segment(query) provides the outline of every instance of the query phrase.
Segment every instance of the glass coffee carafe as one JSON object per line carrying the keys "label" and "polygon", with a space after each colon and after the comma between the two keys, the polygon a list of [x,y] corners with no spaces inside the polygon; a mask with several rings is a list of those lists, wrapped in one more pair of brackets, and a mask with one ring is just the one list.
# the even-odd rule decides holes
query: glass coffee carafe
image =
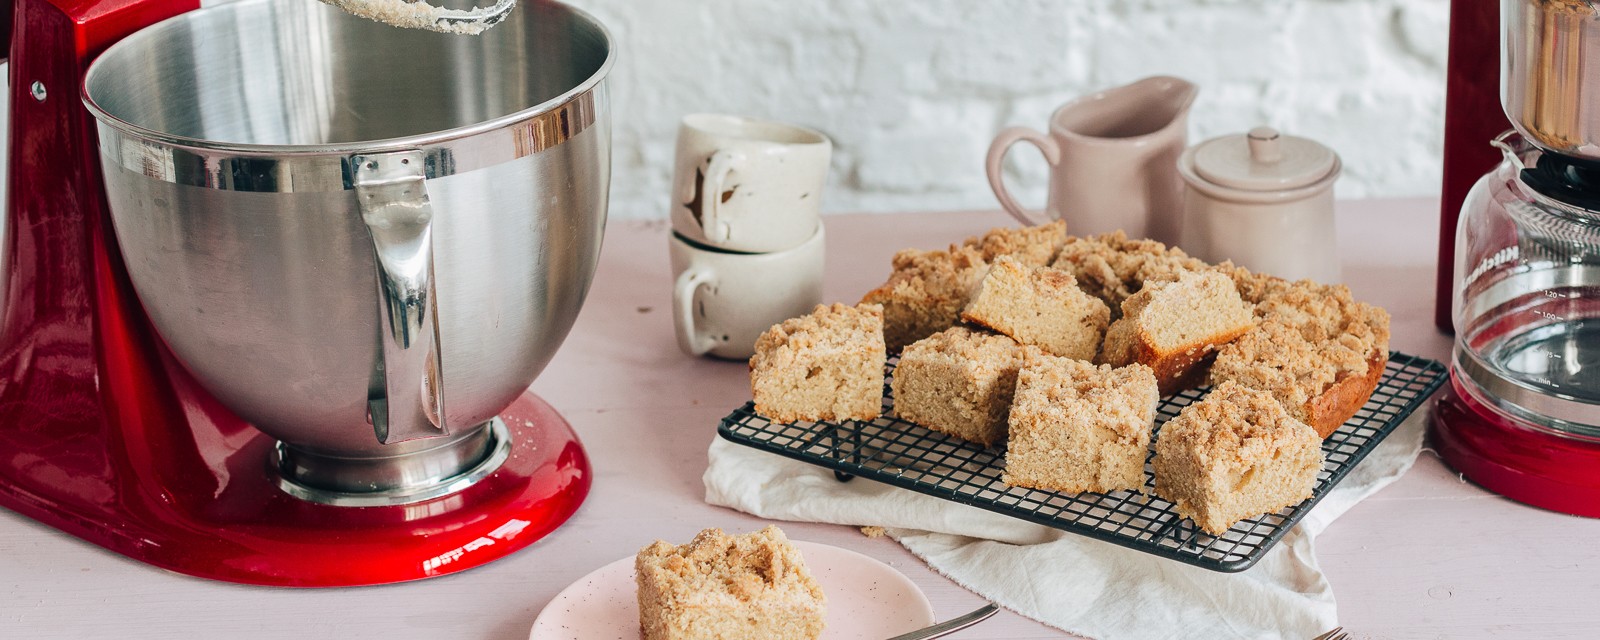
{"label": "glass coffee carafe", "polygon": [[1487,408],[1526,426],[1565,436],[1600,439],[1600,162],[1547,152],[1525,141],[1518,133],[1506,133],[1494,142],[1506,155],[1503,163],[1479,182],[1467,197],[1458,233],[1454,319],[1457,335],[1453,374],[1458,386]]}
{"label": "glass coffee carafe", "polygon": [[1600,518],[1600,161],[1556,153],[1539,147],[1512,131],[1493,141],[1504,153],[1504,161],[1475,185],[1463,206],[1456,239],[1453,315],[1456,338],[1449,390],[1436,406],[1432,442],[1446,462],[1478,484],[1519,501],[1568,513]]}

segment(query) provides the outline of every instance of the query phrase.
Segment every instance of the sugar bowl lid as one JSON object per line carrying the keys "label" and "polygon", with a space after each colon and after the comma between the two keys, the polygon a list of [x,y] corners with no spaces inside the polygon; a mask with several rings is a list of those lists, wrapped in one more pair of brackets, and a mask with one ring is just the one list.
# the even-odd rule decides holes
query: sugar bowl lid
{"label": "sugar bowl lid", "polygon": [[1251,129],[1247,134],[1222,136],[1200,143],[1192,152],[1193,170],[1199,177],[1218,186],[1246,191],[1276,191],[1297,189],[1319,182],[1338,170],[1338,156],[1329,148],[1310,139],[1282,134],[1274,128],[1262,126]]}

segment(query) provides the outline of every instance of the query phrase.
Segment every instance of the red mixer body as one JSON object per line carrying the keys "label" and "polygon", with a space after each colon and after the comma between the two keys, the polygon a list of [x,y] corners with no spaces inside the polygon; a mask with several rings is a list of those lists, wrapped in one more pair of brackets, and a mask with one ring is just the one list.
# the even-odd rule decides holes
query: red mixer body
{"label": "red mixer body", "polygon": [[94,122],[78,97],[83,74],[95,54],[140,28],[199,7],[195,0],[14,0],[10,47],[10,150],[0,326],[0,505],[133,559],[186,574],[240,583],[309,587],[390,583],[447,574],[480,565],[524,548],[556,528],[576,511],[592,484],[589,462],[572,428],[543,400],[526,393],[501,415],[513,433],[513,451],[501,469],[461,492],[422,503],[387,507],[338,507],[305,502],[279,491],[267,467],[272,441],[205,393],[173,359],[151,327],[127,279],[112,231],[100,174]]}

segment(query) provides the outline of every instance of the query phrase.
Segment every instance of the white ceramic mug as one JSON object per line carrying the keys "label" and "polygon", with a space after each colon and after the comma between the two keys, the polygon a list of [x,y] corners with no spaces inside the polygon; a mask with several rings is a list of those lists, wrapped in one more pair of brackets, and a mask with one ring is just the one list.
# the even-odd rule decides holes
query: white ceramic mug
{"label": "white ceramic mug", "polygon": [[810,237],[798,246],[783,251],[763,253],[742,253],[722,251],[695,242],[675,232],[670,237],[671,266],[676,277],[673,294],[673,315],[679,347],[688,355],[707,355],[729,359],[748,359],[754,352],[754,344],[759,335],[773,325],[809,312],[821,302],[824,267],[824,228],[817,223]]}
{"label": "white ceramic mug", "polygon": [[1198,90],[1195,85],[1178,77],[1156,76],[1068,101],[1051,115],[1047,135],[1022,126],[1003,129],[992,142],[986,161],[987,178],[1002,207],[1026,225],[1048,222],[1028,213],[1007,190],[1002,179],[1002,162],[1008,149],[1017,142],[1030,142],[1039,148],[1051,167],[1045,218],[1065,220],[1074,235],[1091,235],[1123,230],[1133,237],[1146,237],[1170,244],[1177,241],[1180,229],[1182,187],[1175,165],[1186,144],[1188,112]]}
{"label": "white ceramic mug", "polygon": [[674,231],[694,241],[725,250],[757,253],[787,250],[809,240],[819,221],[819,205],[831,158],[831,141],[818,131],[798,126],[731,115],[695,114],[684,116],[678,132],[671,215]]}

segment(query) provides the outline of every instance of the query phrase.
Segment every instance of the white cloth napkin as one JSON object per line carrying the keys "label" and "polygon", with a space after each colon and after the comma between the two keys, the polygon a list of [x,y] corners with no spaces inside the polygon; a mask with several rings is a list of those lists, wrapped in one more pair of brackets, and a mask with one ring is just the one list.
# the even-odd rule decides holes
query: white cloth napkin
{"label": "white cloth napkin", "polygon": [[709,449],[710,463],[704,477],[707,502],[771,519],[879,526],[938,572],[982,596],[1045,624],[1094,639],[1311,638],[1338,625],[1334,596],[1314,553],[1314,538],[1348,508],[1400,477],[1411,467],[1420,451],[1427,409],[1417,411],[1364,460],[1251,569],[1235,574],[1219,573],[865,479],[839,483],[828,470],[716,438]]}

